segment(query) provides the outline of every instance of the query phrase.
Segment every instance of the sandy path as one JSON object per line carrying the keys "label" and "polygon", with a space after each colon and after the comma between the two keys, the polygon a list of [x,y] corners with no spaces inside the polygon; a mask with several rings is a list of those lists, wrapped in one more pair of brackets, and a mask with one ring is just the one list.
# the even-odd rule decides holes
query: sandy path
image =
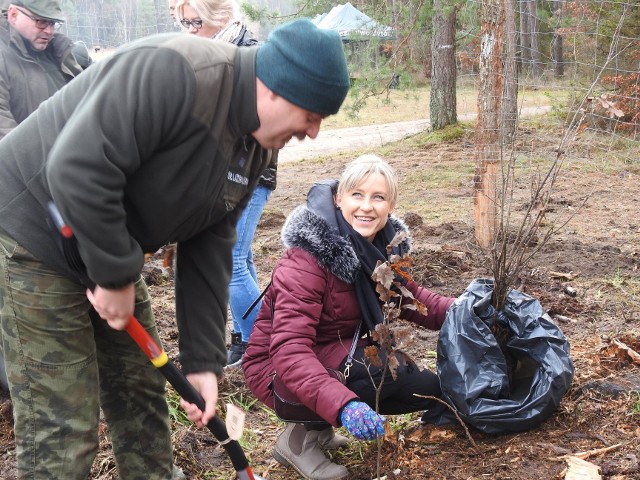
{"label": "sandy path", "polygon": [[[429,119],[398,122],[393,123],[329,130],[321,130],[316,140],[306,140],[301,142],[294,138],[280,151],[279,161],[284,162],[306,158],[311,158],[345,151],[361,149],[367,147],[374,149],[388,143],[393,142],[425,130],[429,127]],[[521,116],[539,115],[547,112],[552,108],[549,106],[522,108]],[[466,121],[476,118],[475,114],[459,115],[459,121]]]}

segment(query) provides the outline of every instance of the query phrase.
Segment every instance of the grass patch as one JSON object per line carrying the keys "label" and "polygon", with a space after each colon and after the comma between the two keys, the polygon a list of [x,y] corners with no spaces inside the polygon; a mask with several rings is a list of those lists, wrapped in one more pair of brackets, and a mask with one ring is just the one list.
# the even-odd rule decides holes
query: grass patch
{"label": "grass patch", "polygon": [[235,393],[229,394],[222,393],[220,396],[220,400],[223,400],[225,404],[230,403],[240,408],[246,412],[258,401],[253,395],[247,394],[242,391],[236,391]]}
{"label": "grass patch", "polygon": [[624,294],[625,295],[635,297],[640,296],[640,280],[634,277],[628,277],[624,275],[618,270],[615,274],[605,278],[605,283],[612,287],[615,290]]}
{"label": "grass patch", "polygon": [[618,270],[614,273],[595,280],[593,284],[595,289],[595,298],[601,301],[605,301],[610,304],[615,304],[625,305],[629,302],[635,302],[640,296],[640,281],[635,277],[624,274]]}
{"label": "grass patch", "polygon": [[631,415],[640,415],[640,393],[636,393],[636,398],[633,402],[632,407],[630,414]]}
{"label": "grass patch", "polygon": [[452,142],[459,140],[465,136],[471,128],[473,128],[471,124],[466,122],[459,122],[455,124],[446,126],[445,128],[438,130],[421,133],[413,137],[413,141],[420,146],[424,146],[435,143]]}
{"label": "grass patch", "polygon": [[168,387],[167,392],[167,401],[169,409],[169,413],[170,419],[172,423],[176,423],[186,427],[190,426],[193,423],[189,420],[185,411],[181,408],[180,403],[180,397],[172,388]]}
{"label": "grass patch", "polygon": [[[423,87],[391,90],[386,94],[368,99],[364,107],[354,114],[353,107],[355,101],[354,92],[350,93],[338,114],[329,117],[323,121],[323,129],[332,129],[425,119],[430,117],[430,85]],[[554,105],[565,102],[569,92],[562,90],[524,90],[520,90],[518,103],[519,107],[524,108],[537,106]],[[477,89],[471,86],[458,86],[456,94],[457,103],[456,108],[458,117],[477,113]]]}
{"label": "grass patch", "polygon": [[472,164],[461,162],[452,166],[450,163],[431,164],[422,166],[403,176],[403,189],[435,189],[450,188],[460,186],[460,178],[473,176],[474,168]]}
{"label": "grass patch", "polygon": [[[399,199],[397,208],[400,215],[407,212],[417,213],[427,222],[437,221],[438,223],[443,222],[465,221],[469,219],[472,212],[473,201],[471,187],[474,168],[472,163],[461,158],[460,162],[422,165],[401,177],[402,193]],[[469,187],[469,196],[455,194],[451,193],[459,191],[461,182],[465,183],[463,179],[468,179]]]}

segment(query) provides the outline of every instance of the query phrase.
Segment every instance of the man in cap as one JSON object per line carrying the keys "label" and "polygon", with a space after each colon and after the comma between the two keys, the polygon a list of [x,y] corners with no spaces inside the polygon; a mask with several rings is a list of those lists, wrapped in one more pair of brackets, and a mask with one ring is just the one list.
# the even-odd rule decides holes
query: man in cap
{"label": "man in cap", "polygon": [[[318,28],[309,20],[297,20],[275,29],[262,46],[244,48],[191,35],[175,34],[154,35],[131,43],[91,67],[55,95],[0,142],[0,309],[4,354],[15,415],[16,454],[20,478],[87,479],[97,448],[98,406],[104,410],[121,479],[171,479],[172,455],[164,379],[123,330],[134,312],[141,324],[159,341],[146,289],[140,276],[145,254],[171,242],[177,242],[175,289],[181,369],[206,402],[205,411],[182,402],[191,419],[202,426],[216,414],[217,379],[226,363],[225,329],[236,222],[270,157],[270,149],[281,149],[291,138],[316,137],[324,117],[337,113],[349,90],[349,75],[339,34]],[[66,224],[73,230],[85,272],[82,279],[64,255],[57,234],[48,223],[47,205],[53,200]],[[257,142],[264,150],[263,155],[252,155]]]}
{"label": "man in cap", "polygon": [[39,106],[43,102],[83,70],[72,55],[73,42],[66,36],[55,31],[64,20],[58,0],[15,0],[4,9],[0,18],[0,138],[5,136]]}

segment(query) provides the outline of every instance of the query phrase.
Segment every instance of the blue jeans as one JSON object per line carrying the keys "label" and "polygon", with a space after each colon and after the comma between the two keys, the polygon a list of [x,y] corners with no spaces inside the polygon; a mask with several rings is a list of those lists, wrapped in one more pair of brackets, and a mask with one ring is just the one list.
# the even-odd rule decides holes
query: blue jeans
{"label": "blue jeans", "polygon": [[233,325],[233,332],[242,333],[242,342],[248,342],[255,319],[260,308],[259,303],[243,321],[242,316],[260,294],[251,246],[260,217],[272,192],[273,191],[259,184],[254,191],[250,200],[239,219],[236,229],[237,233],[237,239],[233,249],[233,266],[232,277],[230,282],[229,301]]}

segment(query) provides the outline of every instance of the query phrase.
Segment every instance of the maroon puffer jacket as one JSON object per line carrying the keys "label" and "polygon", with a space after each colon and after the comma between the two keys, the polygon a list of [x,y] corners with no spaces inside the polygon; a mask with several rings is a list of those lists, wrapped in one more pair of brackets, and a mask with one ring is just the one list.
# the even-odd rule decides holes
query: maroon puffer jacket
{"label": "maroon puffer jacket", "polygon": [[[326,373],[326,368],[337,368],[348,354],[356,330],[362,319],[353,283],[360,265],[348,241],[327,226],[326,222],[305,207],[299,207],[289,217],[283,229],[283,239],[288,249],[277,264],[272,275],[272,282],[266,294],[254,325],[242,364],[248,386],[260,401],[273,409],[273,397],[269,387],[272,372],[276,371],[286,385],[308,407],[334,426],[338,426],[339,412],[344,405],[358,397],[344,385]],[[424,316],[414,311],[403,309],[403,318],[433,330],[438,330],[443,324],[446,312],[454,299],[438,295],[410,281],[406,286],[428,309],[428,315]],[[395,226],[406,229],[403,223],[392,217]],[[271,304],[276,305],[271,319]]]}

